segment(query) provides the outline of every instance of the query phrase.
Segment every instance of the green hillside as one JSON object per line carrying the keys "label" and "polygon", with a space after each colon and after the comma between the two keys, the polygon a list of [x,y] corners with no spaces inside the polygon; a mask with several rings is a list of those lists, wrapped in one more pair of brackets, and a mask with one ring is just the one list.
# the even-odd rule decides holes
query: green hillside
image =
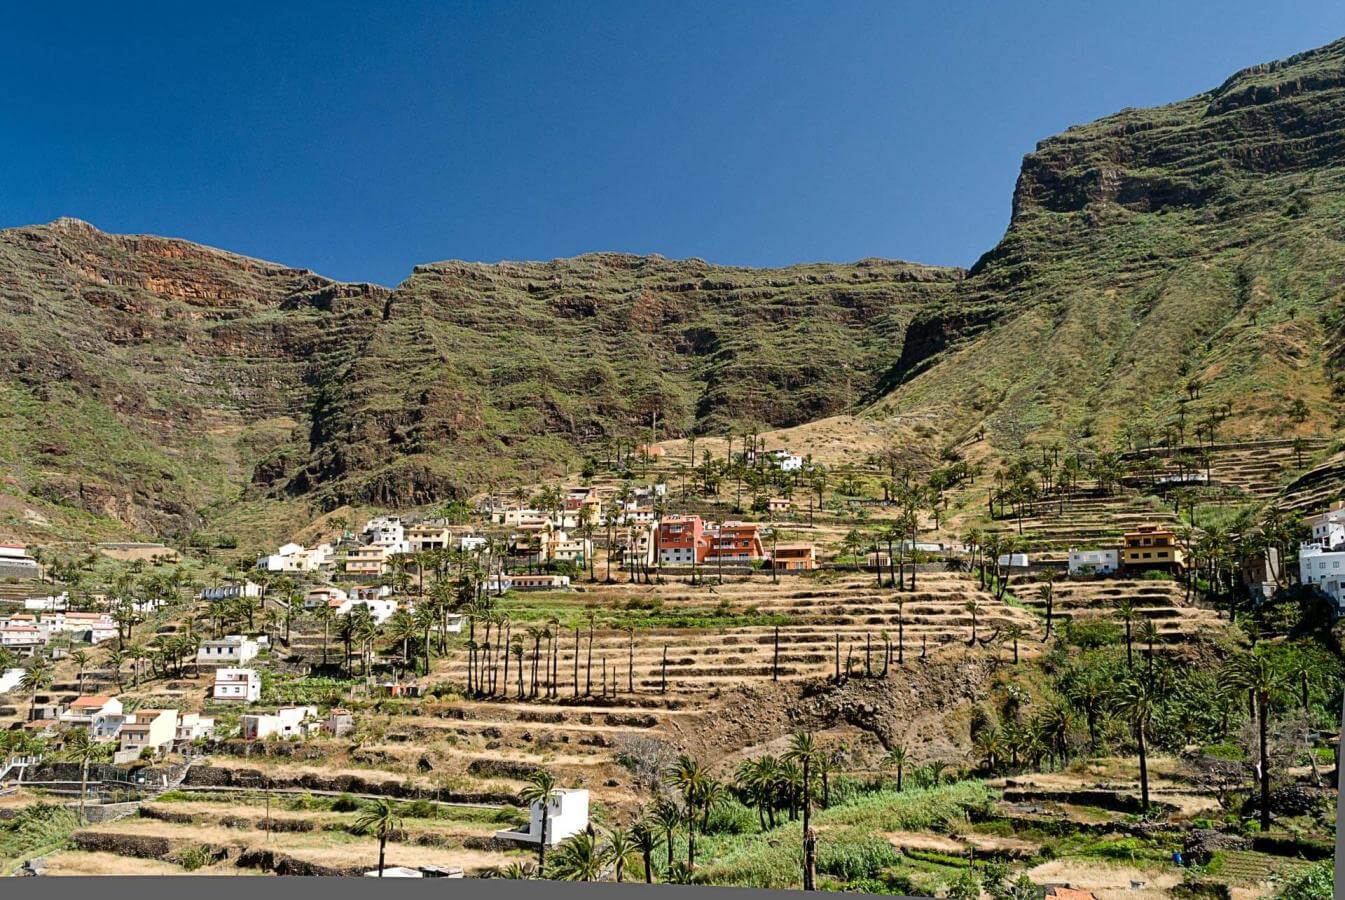
{"label": "green hillside", "polygon": [[906,346],[926,353],[908,354],[886,379],[892,393],[873,410],[877,415],[932,410],[950,433],[984,425],[994,447],[1010,452],[1027,440],[1067,440],[1130,433],[1155,439],[1176,429],[1192,440],[1194,428],[1215,415],[1220,436],[1326,432],[1338,429],[1345,246],[1345,41],[1318,50],[1239,73],[1211,92],[1161,108],[1123,112],[1044,141],[1023,162],[1008,233],[939,307],[923,311]]}

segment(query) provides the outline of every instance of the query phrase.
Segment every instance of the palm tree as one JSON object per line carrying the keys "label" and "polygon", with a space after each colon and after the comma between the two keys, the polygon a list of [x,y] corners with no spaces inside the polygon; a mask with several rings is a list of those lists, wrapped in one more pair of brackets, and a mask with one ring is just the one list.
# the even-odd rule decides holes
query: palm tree
{"label": "palm tree", "polygon": [[378,877],[383,877],[385,865],[385,852],[387,840],[391,834],[401,829],[402,821],[391,801],[385,798],[379,798],[366,805],[354,822],[354,829],[361,833],[371,833],[377,836],[379,843]]}
{"label": "palm tree", "polygon": [[1142,677],[1129,679],[1121,684],[1115,696],[1116,704],[1120,713],[1130,720],[1137,742],[1142,810],[1147,813],[1150,806],[1147,755],[1147,731],[1161,698],[1153,679]]}
{"label": "palm tree", "polygon": [[412,641],[418,639],[421,630],[410,612],[403,608],[399,608],[391,616],[387,625],[388,637],[401,646],[401,660],[403,669],[410,669],[410,646]]}
{"label": "palm tree", "polygon": [[46,658],[39,656],[34,656],[27,666],[20,680],[20,689],[31,694],[30,707],[30,720],[35,713],[37,694],[51,685],[53,678],[53,669],[51,664]]}
{"label": "palm tree", "polygon": [[1227,683],[1250,694],[1254,703],[1258,726],[1258,738],[1260,798],[1260,824],[1263,831],[1270,828],[1270,787],[1268,737],[1268,723],[1272,702],[1285,685],[1284,672],[1264,651],[1257,649],[1238,657],[1229,664],[1226,671]]}
{"label": "palm tree", "polygon": [[1131,598],[1123,596],[1116,601],[1115,606],[1117,612],[1124,624],[1124,632],[1127,667],[1133,667],[1132,632],[1133,623],[1136,617],[1136,611],[1135,606]]}
{"label": "palm tree", "polygon": [[84,682],[86,669],[89,662],[89,654],[81,648],[70,652],[70,659],[77,665],[78,691],[81,696],[84,692]]}
{"label": "palm tree", "polygon": [[978,625],[978,616],[982,609],[979,600],[972,598],[965,602],[964,607],[971,617],[971,634],[968,642],[968,646],[973,646],[977,643]]}
{"label": "palm tree", "polygon": [[104,755],[105,746],[93,740],[88,728],[80,728],[66,736],[64,752],[68,758],[80,764],[81,778],[81,787],[78,811],[81,823],[86,821],[85,814],[89,765]]}
{"label": "palm tree", "polygon": [[608,833],[606,842],[601,851],[601,856],[604,863],[612,865],[615,881],[621,884],[624,880],[624,873],[626,869],[637,857],[639,850],[631,833],[620,828],[614,828]]}
{"label": "palm tree", "polygon": [[1015,623],[1006,627],[1004,634],[1004,639],[1012,643],[1014,664],[1016,665],[1020,663],[1019,645],[1019,641],[1025,635],[1025,630],[1022,626]]}
{"label": "palm tree", "polygon": [[651,819],[643,819],[633,824],[630,830],[631,841],[634,848],[640,855],[644,869],[645,883],[653,884],[653,855],[663,842],[663,836],[661,832],[661,824]]}
{"label": "palm tree", "polygon": [[538,846],[538,871],[540,876],[545,876],[545,857],[548,837],[549,807],[559,793],[558,783],[554,775],[546,769],[538,769],[529,776],[528,781],[520,792],[520,799],[530,805],[539,804],[541,809],[540,832]]}
{"label": "palm tree", "polygon": [[1042,640],[1045,641],[1049,639],[1052,633],[1054,613],[1054,573],[1049,573],[1045,579],[1038,587],[1038,595],[1039,599],[1045,607],[1045,629]]}
{"label": "palm tree", "polygon": [[330,636],[330,626],[336,614],[334,609],[327,600],[323,600],[314,608],[313,613],[322,626],[322,659],[324,670],[328,663],[328,647]]}
{"label": "palm tree", "polygon": [[800,766],[802,773],[802,825],[804,857],[803,862],[803,889],[809,891],[815,890],[816,865],[815,861],[816,849],[816,837],[811,828],[811,783],[812,767],[819,754],[819,750],[812,735],[805,731],[798,731],[792,737],[790,746],[783,758]]}
{"label": "palm tree", "polygon": [[907,752],[904,746],[898,745],[891,750],[886,756],[882,765],[895,767],[897,777],[896,790],[900,793],[903,789],[903,772],[907,757]]}
{"label": "palm tree", "polygon": [[655,803],[650,815],[650,822],[662,830],[667,854],[667,869],[671,870],[674,863],[674,835],[683,818],[675,803],[666,797],[661,797]]}
{"label": "palm tree", "polygon": [[674,764],[669,780],[682,794],[684,807],[683,813],[688,833],[688,867],[694,868],[695,860],[695,834],[698,810],[711,778],[707,771],[699,761],[683,753]]}
{"label": "palm tree", "polygon": [[587,831],[582,831],[568,838],[558,846],[554,857],[552,874],[561,880],[589,882],[600,880],[606,856],[599,847],[595,836]]}
{"label": "palm tree", "polygon": [[125,659],[123,652],[115,646],[108,648],[105,657],[105,663],[110,668],[119,693],[123,690],[123,686],[122,667]]}

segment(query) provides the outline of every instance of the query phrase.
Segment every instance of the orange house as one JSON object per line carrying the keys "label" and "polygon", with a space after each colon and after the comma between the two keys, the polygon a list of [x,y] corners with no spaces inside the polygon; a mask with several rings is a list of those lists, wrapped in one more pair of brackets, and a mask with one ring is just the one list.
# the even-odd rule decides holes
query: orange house
{"label": "orange house", "polygon": [[740,563],[764,559],[765,555],[758,525],[738,522],[725,522],[711,536],[707,561],[719,561]]}
{"label": "orange house", "polygon": [[817,566],[817,560],[814,545],[805,543],[779,544],[774,549],[774,567],[784,571],[802,571],[815,570]]}
{"label": "orange house", "polygon": [[709,542],[706,536],[703,521],[699,516],[670,516],[663,519],[659,524],[657,535],[657,551],[660,565],[691,565],[703,563],[709,549]]}

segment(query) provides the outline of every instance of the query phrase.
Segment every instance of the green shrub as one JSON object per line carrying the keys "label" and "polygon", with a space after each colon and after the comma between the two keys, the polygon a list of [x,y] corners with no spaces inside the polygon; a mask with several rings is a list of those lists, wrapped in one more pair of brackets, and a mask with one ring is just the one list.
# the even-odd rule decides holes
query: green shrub
{"label": "green shrub", "polygon": [[1292,875],[1287,878],[1275,896],[1281,900],[1329,900],[1333,895],[1333,862],[1328,860],[1316,864]]}
{"label": "green shrub", "polygon": [[176,854],[175,861],[187,871],[191,872],[210,864],[213,859],[210,849],[203,845],[198,844],[182,849]]}
{"label": "green shrub", "polygon": [[758,827],[758,816],[754,811],[735,798],[728,798],[711,812],[706,831],[710,834],[747,834],[755,832]]}
{"label": "green shrub", "polygon": [[347,794],[340,794],[332,803],[332,810],[336,812],[353,812],[360,808],[360,802],[353,795]]}
{"label": "green shrub", "polygon": [[817,857],[817,868],[819,872],[848,881],[876,878],[884,869],[900,864],[900,856],[890,843],[879,838],[866,838],[855,842],[841,841],[822,842],[819,847]]}

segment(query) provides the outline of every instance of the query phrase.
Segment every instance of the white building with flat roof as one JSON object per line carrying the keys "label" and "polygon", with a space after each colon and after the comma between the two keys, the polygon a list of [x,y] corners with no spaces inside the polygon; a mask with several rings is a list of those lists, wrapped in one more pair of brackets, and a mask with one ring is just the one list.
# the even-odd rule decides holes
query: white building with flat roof
{"label": "white building with flat roof", "polygon": [[1119,556],[1119,550],[1114,548],[1081,550],[1076,548],[1071,548],[1068,557],[1068,570],[1070,575],[1103,574],[1112,574],[1119,570],[1120,561]]}
{"label": "white building with flat roof", "polygon": [[245,663],[258,656],[259,646],[254,639],[241,635],[230,635],[222,638],[203,641],[198,650],[197,659],[198,663],[225,666],[237,666]]}
{"label": "white building with flat roof", "polygon": [[[589,792],[585,789],[558,789],[548,802],[546,832],[546,845],[551,848],[568,838],[585,830],[589,823]],[[539,844],[542,839],[542,802],[536,801],[531,804],[529,824],[517,830],[503,830],[495,832],[495,837],[524,843]]]}
{"label": "white building with flat roof", "polygon": [[262,596],[262,586],[250,581],[246,581],[239,583],[235,583],[204,588],[201,593],[201,599],[205,601],[230,600],[244,598],[258,598]]}
{"label": "white building with flat roof", "polygon": [[251,703],[259,700],[263,681],[255,669],[235,667],[224,667],[216,670],[212,693],[213,700],[221,701]]}

